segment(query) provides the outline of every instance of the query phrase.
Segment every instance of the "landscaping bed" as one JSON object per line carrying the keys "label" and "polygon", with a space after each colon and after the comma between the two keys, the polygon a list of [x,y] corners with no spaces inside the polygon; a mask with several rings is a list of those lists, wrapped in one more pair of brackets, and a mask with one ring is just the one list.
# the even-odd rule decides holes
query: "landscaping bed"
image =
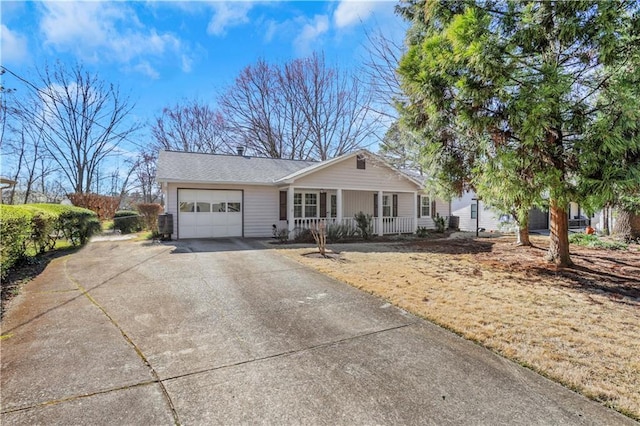
{"label": "landscaping bed", "polygon": [[563,269],[548,264],[544,259],[549,243],[548,237],[532,236],[533,247],[515,247],[514,237],[480,238],[461,238],[455,234],[445,239],[419,239],[395,242],[343,244],[329,244],[328,248],[340,254],[329,259],[308,256],[309,248],[283,247],[280,252],[335,278],[383,298],[404,309],[458,333],[604,404],[640,420],[640,330],[640,246],[632,244],[625,250],[597,249],[571,245],[571,253],[575,266]]}

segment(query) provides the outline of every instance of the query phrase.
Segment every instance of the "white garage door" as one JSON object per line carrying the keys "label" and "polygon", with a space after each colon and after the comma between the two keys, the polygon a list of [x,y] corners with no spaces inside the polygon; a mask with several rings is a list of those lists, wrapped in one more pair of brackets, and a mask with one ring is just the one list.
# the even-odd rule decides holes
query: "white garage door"
{"label": "white garage door", "polygon": [[178,224],[179,238],[208,238],[242,236],[242,191],[222,190],[202,190],[180,189],[178,193],[179,209]]}

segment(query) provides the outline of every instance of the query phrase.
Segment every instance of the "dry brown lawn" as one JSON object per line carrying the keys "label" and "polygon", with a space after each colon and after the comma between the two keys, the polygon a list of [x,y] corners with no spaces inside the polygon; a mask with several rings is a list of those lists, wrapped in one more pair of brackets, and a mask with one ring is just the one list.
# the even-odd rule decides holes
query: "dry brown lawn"
{"label": "dry brown lawn", "polygon": [[309,255],[311,248],[281,248],[280,252],[337,279],[383,298],[404,309],[458,333],[602,403],[640,420],[640,249],[637,244],[624,251],[588,249],[572,245],[571,250],[575,267],[564,269],[551,268],[543,259],[548,243],[548,237],[533,237],[534,248],[515,247],[512,237],[495,238],[439,239],[414,240],[408,242],[329,245],[338,255],[328,259]]}

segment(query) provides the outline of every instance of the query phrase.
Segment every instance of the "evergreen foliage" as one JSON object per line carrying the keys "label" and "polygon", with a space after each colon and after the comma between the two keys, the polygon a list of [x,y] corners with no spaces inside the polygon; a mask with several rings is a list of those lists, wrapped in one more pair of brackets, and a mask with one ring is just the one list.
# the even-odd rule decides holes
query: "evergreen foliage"
{"label": "evergreen foliage", "polygon": [[640,165],[620,158],[637,156],[639,143],[637,130],[640,111],[640,38],[639,3],[634,1],[412,1],[403,1],[396,10],[412,24],[405,37],[409,48],[401,60],[399,71],[407,100],[400,108],[404,124],[424,135],[427,167],[435,171],[434,176],[457,191],[475,183],[487,202],[512,204],[522,211],[548,196],[551,213],[551,242],[548,258],[560,266],[570,264],[566,205],[571,201],[583,201],[585,187],[611,194],[639,183]]}

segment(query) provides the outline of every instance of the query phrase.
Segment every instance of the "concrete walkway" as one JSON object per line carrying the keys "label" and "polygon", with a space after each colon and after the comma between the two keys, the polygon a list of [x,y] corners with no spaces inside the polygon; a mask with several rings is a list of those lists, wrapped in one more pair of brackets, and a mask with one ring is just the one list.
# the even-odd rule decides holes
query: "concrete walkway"
{"label": "concrete walkway", "polygon": [[401,424],[574,425],[635,424],[631,420],[574,393],[449,332],[410,315],[360,291],[305,268],[250,240],[185,241],[167,244],[129,241],[92,242],[78,253],[54,260],[12,303],[2,323],[1,424],[186,424]]}

